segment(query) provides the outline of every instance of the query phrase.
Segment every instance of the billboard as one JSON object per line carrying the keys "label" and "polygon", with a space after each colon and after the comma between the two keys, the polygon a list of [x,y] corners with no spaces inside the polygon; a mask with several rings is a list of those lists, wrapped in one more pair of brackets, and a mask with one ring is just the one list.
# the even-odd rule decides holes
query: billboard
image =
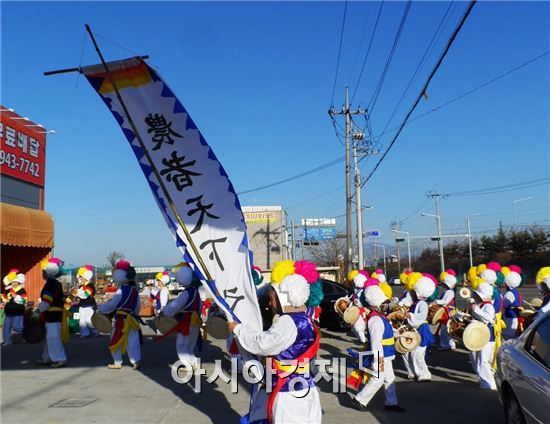
{"label": "billboard", "polygon": [[304,242],[307,244],[317,244],[321,241],[326,240],[332,240],[336,239],[336,227],[304,227]]}
{"label": "billboard", "polygon": [[5,175],[36,185],[44,188],[45,174],[45,132],[44,128],[40,126],[2,106],[1,105],[0,122],[0,172]]}

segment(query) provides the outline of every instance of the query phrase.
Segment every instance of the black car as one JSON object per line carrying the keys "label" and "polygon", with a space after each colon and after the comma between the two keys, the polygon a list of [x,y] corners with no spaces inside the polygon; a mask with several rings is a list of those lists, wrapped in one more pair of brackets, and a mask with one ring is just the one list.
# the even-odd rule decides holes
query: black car
{"label": "black car", "polygon": [[324,298],[321,304],[322,311],[320,321],[322,327],[340,330],[346,330],[350,328],[350,324],[346,323],[339,314],[335,312],[334,305],[337,299],[347,296],[347,297],[351,297],[353,290],[333,281],[329,280],[323,279],[323,286]]}
{"label": "black car", "polygon": [[[330,280],[322,279],[323,285],[324,298],[321,304],[322,310],[320,320],[322,327],[326,327],[332,329],[344,330],[349,328],[349,324],[345,323],[342,319],[340,315],[335,312],[334,308],[334,304],[337,299],[346,296],[351,296],[352,290],[340,284]],[[269,305],[269,290],[271,286],[267,284],[257,290],[258,299],[263,321],[264,332],[272,325],[273,313]]]}

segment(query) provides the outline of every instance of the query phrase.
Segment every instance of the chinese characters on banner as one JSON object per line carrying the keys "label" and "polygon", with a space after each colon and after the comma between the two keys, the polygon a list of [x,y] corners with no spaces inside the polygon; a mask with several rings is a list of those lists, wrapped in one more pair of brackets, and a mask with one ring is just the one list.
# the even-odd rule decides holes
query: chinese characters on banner
{"label": "chinese characters on banner", "polygon": [[45,135],[42,128],[12,112],[7,111],[0,113],[0,170],[2,174],[40,186],[44,188],[45,164]]}
{"label": "chinese characters on banner", "polygon": [[[156,72],[139,59],[128,59],[109,63],[108,67],[143,144],[139,142],[103,66],[97,65],[83,68],[83,72],[109,108],[120,125],[130,144],[178,246],[184,254],[184,259],[193,263],[206,288],[210,291],[224,310],[253,328],[261,330],[261,317],[251,273],[250,254],[246,237],[246,228],[239,202],[232,185],[222,166],[183,106]],[[198,256],[188,243],[181,224],[171,207],[171,201],[198,251]],[[207,270],[213,281],[206,281]],[[202,267],[199,255],[207,269]]]}

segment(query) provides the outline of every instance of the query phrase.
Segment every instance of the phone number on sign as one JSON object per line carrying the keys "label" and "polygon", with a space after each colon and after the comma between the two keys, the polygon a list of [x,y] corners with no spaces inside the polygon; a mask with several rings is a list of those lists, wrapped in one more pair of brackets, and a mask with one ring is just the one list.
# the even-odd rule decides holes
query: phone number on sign
{"label": "phone number on sign", "polygon": [[11,169],[17,169],[21,172],[29,174],[35,177],[39,177],[39,171],[40,165],[27,159],[23,158],[18,159],[15,154],[6,152],[0,149],[0,165],[5,165]]}

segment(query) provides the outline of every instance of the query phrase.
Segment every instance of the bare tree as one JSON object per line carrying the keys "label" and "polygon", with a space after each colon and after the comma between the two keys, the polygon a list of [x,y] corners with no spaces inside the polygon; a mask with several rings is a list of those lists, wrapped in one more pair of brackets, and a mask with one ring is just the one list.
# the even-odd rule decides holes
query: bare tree
{"label": "bare tree", "polygon": [[108,266],[110,266],[110,269],[114,269],[117,261],[124,259],[124,255],[122,252],[116,251],[111,251],[107,256],[106,258],[108,262]]}
{"label": "bare tree", "polygon": [[318,245],[312,245],[308,246],[308,252],[314,260],[317,266],[326,267],[331,267],[338,266],[340,269],[340,276],[346,275],[344,267],[345,239],[341,238],[337,238],[332,240],[320,240]]}

